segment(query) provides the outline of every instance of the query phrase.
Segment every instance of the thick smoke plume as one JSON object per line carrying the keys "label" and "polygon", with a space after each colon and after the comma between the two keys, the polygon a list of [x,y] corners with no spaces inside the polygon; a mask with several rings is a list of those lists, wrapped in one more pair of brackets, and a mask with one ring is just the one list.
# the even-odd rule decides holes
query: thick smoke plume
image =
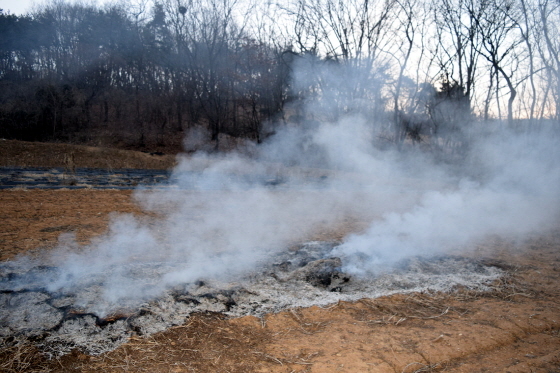
{"label": "thick smoke plume", "polygon": [[[359,75],[342,80],[338,72],[324,71],[321,80],[335,79],[336,91],[327,90],[297,109],[297,123],[277,124],[276,133],[262,144],[249,146],[244,152],[216,155],[202,152],[180,156],[172,177],[173,187],[150,190],[138,190],[134,197],[144,208],[159,215],[158,219],[143,220],[129,215],[114,216],[106,235],[86,247],[77,248],[70,237],[62,237],[60,247],[55,254],[58,269],[56,276],[44,280],[50,292],[67,292],[86,283],[96,283],[102,289],[103,299],[89,299],[86,293],[78,300],[83,308],[102,314],[155,297],[167,289],[207,279],[234,280],[247,274],[279,251],[308,238],[319,229],[335,228],[347,218],[371,222],[365,231],[348,236],[328,255],[342,258],[343,271],[356,276],[373,276],[389,271],[404,259],[416,256],[430,256],[468,248],[490,235],[517,238],[552,227],[556,223],[560,209],[560,153],[558,129],[538,128],[518,132],[502,128],[492,130],[492,124],[471,124],[463,131],[470,146],[453,162],[443,162],[419,145],[406,144],[401,150],[376,146],[389,127],[382,118],[370,118],[361,107],[363,101],[343,96],[341,92],[351,92],[353,87],[342,87],[343,82],[359,82]],[[315,65],[312,74],[304,63],[294,75],[299,79],[318,75]],[[151,263],[162,263],[156,276],[146,276],[141,269]]]}

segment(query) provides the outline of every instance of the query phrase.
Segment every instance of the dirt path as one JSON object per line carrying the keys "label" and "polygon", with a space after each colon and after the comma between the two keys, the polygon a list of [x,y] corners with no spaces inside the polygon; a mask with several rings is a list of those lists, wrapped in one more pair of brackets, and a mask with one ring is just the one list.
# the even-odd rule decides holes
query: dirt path
{"label": "dirt path", "polygon": [[[531,238],[520,245],[496,240],[480,247],[473,254],[506,262],[510,276],[494,286],[494,291],[487,294],[476,294],[460,289],[454,294],[415,294],[363,300],[352,303],[340,303],[327,308],[296,309],[269,315],[262,319],[251,317],[227,320],[221,314],[207,314],[191,317],[188,323],[147,338],[135,337],[115,351],[97,356],[87,356],[77,352],[54,362],[34,353],[32,347],[20,346],[5,350],[0,354],[1,371],[34,371],[43,369],[52,371],[177,372],[420,372],[439,371],[472,372],[560,372],[560,229],[546,235]],[[150,220],[132,201],[130,191],[56,190],[45,191],[3,190],[0,194],[0,244],[2,260],[9,260],[17,254],[56,247],[60,233],[74,233],[82,244],[104,232],[112,212],[133,213]],[[331,231],[337,239],[342,232]]]}

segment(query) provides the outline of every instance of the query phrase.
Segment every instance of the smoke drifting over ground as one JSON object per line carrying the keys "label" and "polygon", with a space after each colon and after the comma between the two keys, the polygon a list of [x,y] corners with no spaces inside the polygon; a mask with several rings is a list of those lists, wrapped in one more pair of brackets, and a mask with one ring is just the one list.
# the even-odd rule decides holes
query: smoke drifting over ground
{"label": "smoke drifting over ground", "polygon": [[[96,286],[97,294],[80,293],[74,304],[98,315],[106,315],[118,309],[136,306],[173,288],[182,287],[186,289],[201,280],[235,281],[268,264],[278,253],[307,238],[321,227],[334,227],[348,217],[371,221],[367,231],[346,237],[343,242],[324,254],[325,258],[340,258],[341,271],[364,281],[389,272],[405,259],[441,255],[470,246],[490,235],[518,238],[530,233],[550,228],[557,220],[560,209],[560,154],[558,130],[543,129],[517,132],[504,129],[480,132],[473,123],[465,132],[470,146],[455,163],[438,162],[418,145],[407,145],[405,150],[382,150],[374,146],[386,125],[368,118],[358,109],[336,116],[320,111],[336,96],[333,107],[341,105],[340,94],[326,92],[320,105],[311,100],[303,110],[303,117],[315,120],[278,126],[276,133],[263,144],[253,145],[245,152],[222,155],[203,153],[180,157],[172,178],[175,184],[166,188],[137,191],[136,198],[142,206],[162,215],[155,221],[146,222],[131,216],[114,216],[107,234],[86,247],[78,248],[71,237],[64,236],[53,258],[58,268],[33,279],[38,287],[53,293],[75,293],[74,289]],[[158,272],[149,277],[147,264],[159,263]],[[348,100],[343,107],[358,108],[360,101]],[[38,263],[21,259],[18,266],[32,266]]]}

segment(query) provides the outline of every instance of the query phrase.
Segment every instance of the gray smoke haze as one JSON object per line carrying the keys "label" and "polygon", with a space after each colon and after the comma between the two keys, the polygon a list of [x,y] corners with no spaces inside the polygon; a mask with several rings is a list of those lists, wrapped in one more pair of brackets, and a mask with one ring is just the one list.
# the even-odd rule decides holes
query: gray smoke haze
{"label": "gray smoke haze", "polygon": [[428,190],[424,192],[419,202],[404,212],[387,211],[379,221],[374,221],[365,233],[347,237],[344,243],[336,249],[333,255],[339,255],[346,258],[347,271],[358,274],[375,273],[409,256],[441,254],[453,249],[467,247],[491,235],[496,235],[512,239],[520,239],[531,233],[547,230],[558,224],[560,176],[558,162],[560,158],[557,133],[542,128],[542,132],[514,133],[502,130],[473,140],[472,158],[465,163],[468,167],[463,169],[457,184],[450,188]]}
{"label": "gray smoke haze", "polygon": [[[61,236],[61,245],[54,255],[59,268],[56,277],[45,279],[49,291],[68,292],[86,283],[97,283],[104,299],[91,299],[84,293],[78,301],[85,309],[102,314],[117,308],[151,299],[167,289],[205,279],[234,280],[249,273],[279,251],[306,239],[320,228],[335,227],[349,217],[370,222],[368,230],[347,237],[330,255],[342,258],[343,271],[356,276],[374,276],[389,271],[403,259],[416,256],[432,256],[471,246],[491,235],[516,238],[548,229],[557,224],[560,207],[560,154],[558,128],[517,132],[501,129],[489,131],[489,124],[474,124],[469,128],[470,148],[464,158],[453,164],[435,161],[431,155],[413,146],[401,151],[381,150],[375,145],[386,127],[382,118],[369,118],[360,107],[362,101],[342,96],[341,92],[352,90],[343,83],[355,84],[359,77],[344,79],[327,69],[321,79],[337,78],[331,85],[339,90],[325,92],[319,101],[310,99],[302,109],[303,117],[313,119],[278,125],[276,133],[263,144],[253,145],[245,152],[218,155],[200,152],[191,156],[181,155],[173,174],[174,186],[166,189],[138,190],[134,196],[142,207],[159,215],[157,219],[142,219],[129,215],[114,215],[107,233],[86,247],[78,247],[70,236]],[[300,79],[318,74],[301,65],[295,76]],[[188,148],[201,141],[201,132],[185,140]],[[345,107],[348,114],[333,115],[333,109]],[[152,263],[159,263],[158,272],[148,276]]]}

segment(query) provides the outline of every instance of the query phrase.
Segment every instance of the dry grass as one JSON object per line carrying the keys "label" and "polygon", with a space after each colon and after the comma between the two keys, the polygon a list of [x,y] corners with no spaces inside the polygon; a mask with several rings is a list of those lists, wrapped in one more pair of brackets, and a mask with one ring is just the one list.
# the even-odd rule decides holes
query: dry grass
{"label": "dry grass", "polygon": [[463,315],[468,312],[467,308],[447,305],[455,298],[451,294],[437,293],[427,294],[419,293],[414,293],[407,295],[398,295],[376,299],[365,299],[358,301],[382,316],[383,317],[367,321],[372,324],[402,325],[405,321],[418,320],[427,320],[440,318],[452,313]]}
{"label": "dry grass", "polygon": [[[522,263],[503,268],[511,274],[493,283],[490,291],[483,293],[468,289],[458,289],[450,294],[435,293],[403,295],[338,304],[326,309],[317,308],[292,310],[276,315],[268,315],[261,320],[250,318],[228,320],[218,314],[193,315],[186,324],[148,337],[135,337],[115,351],[97,356],[89,356],[76,351],[59,359],[50,360],[29,343],[14,339],[0,348],[0,372],[9,372],[279,372],[368,371],[362,367],[367,365],[371,371],[397,373],[449,371],[464,373],[494,368],[498,371],[527,372],[558,372],[560,368],[560,333],[558,329],[558,288],[560,232],[532,242],[527,255],[516,258],[509,252],[502,263]],[[75,231],[81,243],[105,231],[109,211],[117,210],[127,213],[140,213],[130,200],[130,192],[116,191],[5,191],[1,200],[4,225],[0,240],[5,258],[35,248],[55,245],[59,232]],[[114,160],[119,154],[106,149],[109,158],[98,157],[92,148],[65,159],[60,144],[49,144],[54,150],[42,152],[42,145],[36,144],[37,155],[26,155],[30,147],[6,149],[4,141],[0,141],[0,163],[13,162],[26,166],[66,167],[69,173],[73,167],[82,167],[87,156],[95,164],[109,163],[112,168],[128,167],[136,156],[126,155],[122,161]],[[329,226],[318,231],[316,239],[337,239],[350,230],[355,231],[362,227],[360,220],[349,219],[335,229]],[[139,156],[140,168],[147,168],[143,157],[157,157],[135,151]]]}
{"label": "dry grass", "polygon": [[[433,372],[452,370],[462,363],[462,358],[451,353],[443,359],[429,350],[429,345],[447,348],[459,332],[466,333],[475,327],[490,330],[498,327],[499,319],[477,319],[479,304],[507,304],[518,294],[527,292],[514,274],[501,281],[496,281],[489,292],[476,295],[459,290],[454,293],[417,293],[339,303],[327,308],[287,310],[280,315],[270,315],[262,319],[250,317],[230,320],[221,314],[211,313],[192,315],[187,323],[147,337],[132,337],[128,343],[111,352],[96,356],[85,355],[77,351],[56,360],[49,360],[28,344],[16,342],[0,350],[0,371],[5,372],[242,372],[266,372],[316,371],[316,362],[328,359],[332,353],[306,345],[306,339],[329,339],[329,335],[341,333],[345,336],[352,327],[355,332],[362,331],[361,338],[373,338],[377,341],[384,341],[385,347],[371,357],[387,363],[394,373]],[[270,345],[279,340],[292,338],[301,342],[302,348],[271,349]],[[518,337],[511,336],[492,348],[507,347]],[[558,338],[558,330],[542,326],[551,338]],[[419,332],[434,335],[429,339],[417,337]],[[452,331],[452,325],[464,325]],[[280,327],[278,319],[286,319]],[[463,343],[470,340],[459,337]]]}
{"label": "dry grass", "polygon": [[39,372],[48,372],[52,371],[52,361],[48,361],[29,341],[21,339],[15,338],[4,345],[0,347],[0,371],[6,373],[19,373],[24,372],[28,373]]}
{"label": "dry grass", "polygon": [[67,173],[72,174],[76,168],[88,167],[92,168],[115,169],[125,168],[146,169],[169,169],[175,165],[175,154],[156,155],[137,151],[67,144],[30,142],[11,140],[0,140],[0,167],[63,167]]}

